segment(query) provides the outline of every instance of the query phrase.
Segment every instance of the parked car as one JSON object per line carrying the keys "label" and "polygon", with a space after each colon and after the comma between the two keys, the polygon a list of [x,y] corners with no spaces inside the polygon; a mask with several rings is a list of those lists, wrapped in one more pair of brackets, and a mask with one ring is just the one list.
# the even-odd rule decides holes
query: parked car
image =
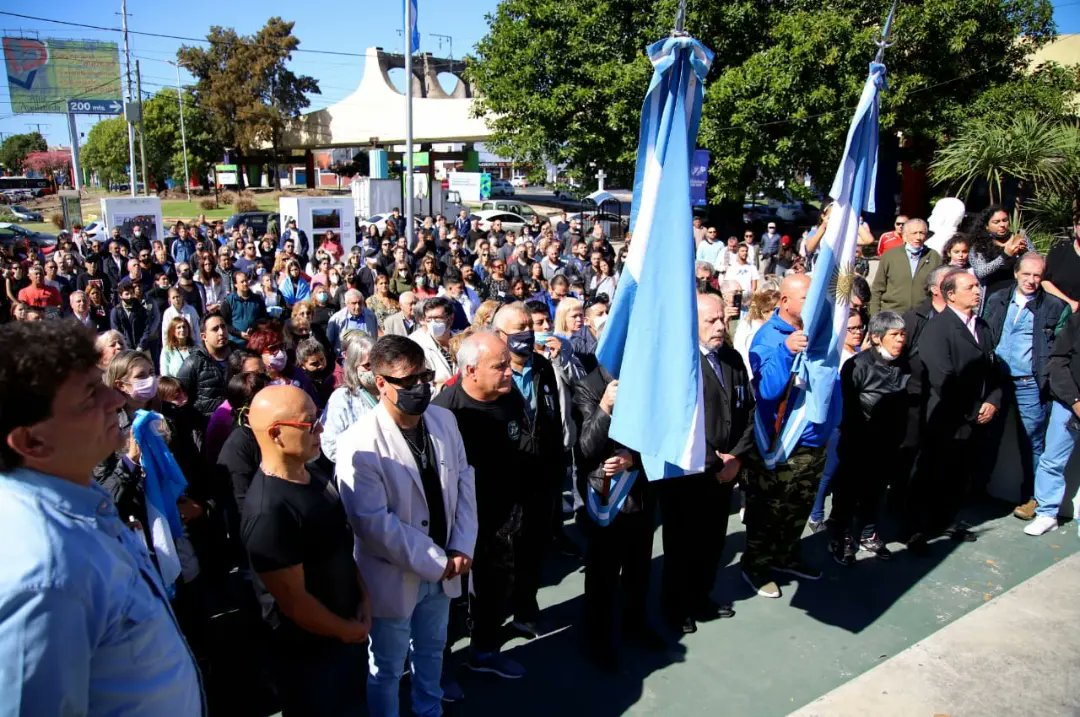
{"label": "parked car", "polygon": [[89,239],[104,239],[107,233],[103,222],[99,221],[94,221],[85,225],[83,230]]}
{"label": "parked car", "polygon": [[515,176],[510,180],[511,186],[518,188],[523,188],[527,187],[527,178],[524,176]]}
{"label": "parked car", "polygon": [[50,234],[29,230],[17,224],[5,222],[0,222],[0,245],[8,249],[17,244],[21,244],[25,240],[29,240],[31,246],[48,256],[57,248],[57,236]]}
{"label": "parked car", "polygon": [[[270,218],[278,214],[275,212],[269,212],[260,211],[256,212],[246,212],[234,214],[227,219],[224,225],[226,233],[231,232],[232,229],[242,223],[252,228],[256,237],[260,237],[266,233],[268,224]],[[283,228],[279,227],[279,231]]]}
{"label": "parked car", "polygon": [[42,214],[31,210],[21,205],[13,204],[8,209],[9,213],[13,215],[17,220],[21,221],[40,222],[44,221]]}
{"label": "parked car", "polygon": [[496,219],[501,220],[503,231],[507,230],[520,233],[526,224],[529,223],[524,217],[519,214],[505,211],[495,210],[481,210],[474,213],[472,216],[480,219],[479,224],[480,231],[487,231],[491,229],[492,224]]}
{"label": "parked car", "polygon": [[496,210],[518,214],[530,221],[535,212],[530,205],[518,201],[496,200],[489,200],[482,203],[479,210]]}
{"label": "parked car", "polygon": [[515,196],[515,190],[513,186],[509,181],[502,179],[492,179],[491,183],[490,196]]}

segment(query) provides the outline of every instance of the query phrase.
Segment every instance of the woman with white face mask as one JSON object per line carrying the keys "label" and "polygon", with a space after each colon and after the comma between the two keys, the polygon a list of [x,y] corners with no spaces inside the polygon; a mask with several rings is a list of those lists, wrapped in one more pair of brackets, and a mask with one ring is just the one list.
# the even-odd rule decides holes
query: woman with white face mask
{"label": "woman with white face mask", "polygon": [[355,330],[347,333],[342,341],[343,353],[344,382],[330,396],[321,420],[323,427],[321,446],[324,455],[332,461],[336,460],[336,443],[338,436],[361,416],[374,408],[380,399],[375,383],[375,377],[371,369],[369,354],[376,340],[364,332]]}
{"label": "woman with white face mask", "polygon": [[585,302],[584,319],[584,325],[572,338],[572,344],[575,353],[581,355],[594,355],[601,334],[608,317],[608,296],[601,294]]}
{"label": "woman with white face mask", "polygon": [[435,373],[433,389],[436,394],[443,385],[457,370],[455,357],[450,349],[451,327],[454,315],[452,302],[446,296],[426,298],[421,305],[422,320],[410,337],[424,349],[428,367]]}
{"label": "woman with white face mask", "polygon": [[106,368],[103,378],[104,382],[124,394],[126,400],[119,412],[122,429],[129,425],[134,417],[135,411],[142,409],[155,410],[159,403],[157,397],[157,378],[154,367],[149,357],[142,352],[131,350],[123,350],[116,354]]}

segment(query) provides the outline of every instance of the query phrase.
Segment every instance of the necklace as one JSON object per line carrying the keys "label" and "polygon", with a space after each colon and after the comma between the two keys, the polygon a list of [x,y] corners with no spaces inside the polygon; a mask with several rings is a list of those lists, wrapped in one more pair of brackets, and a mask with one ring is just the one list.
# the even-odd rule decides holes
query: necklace
{"label": "necklace", "polygon": [[426,431],[423,420],[419,421],[420,435],[420,441],[421,447],[417,447],[409,438],[403,429],[401,432],[402,436],[410,448],[413,453],[418,459],[421,465],[422,470],[428,469],[428,458],[426,448]]}

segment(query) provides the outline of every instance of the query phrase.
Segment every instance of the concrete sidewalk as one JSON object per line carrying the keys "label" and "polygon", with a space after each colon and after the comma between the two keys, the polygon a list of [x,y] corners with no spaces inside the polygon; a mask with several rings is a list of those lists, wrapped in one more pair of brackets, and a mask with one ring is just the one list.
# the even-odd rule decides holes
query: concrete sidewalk
{"label": "concrete sidewalk", "polygon": [[1068,716],[1080,714],[1080,593],[1080,555],[1073,554],[888,660],[792,714],[798,717],[839,717],[873,715],[877,717],[1016,715]]}

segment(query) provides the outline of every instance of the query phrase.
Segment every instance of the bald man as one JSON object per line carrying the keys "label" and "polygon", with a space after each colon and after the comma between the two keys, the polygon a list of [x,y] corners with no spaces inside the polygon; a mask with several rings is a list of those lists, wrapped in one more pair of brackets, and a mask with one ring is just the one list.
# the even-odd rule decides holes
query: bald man
{"label": "bald man", "polygon": [[544,554],[553,532],[553,520],[565,476],[562,417],[557,378],[551,362],[535,351],[535,336],[532,326],[532,318],[523,302],[503,305],[496,313],[492,322],[497,335],[505,342],[509,350],[514,388],[524,399],[529,417],[528,438],[535,443],[536,460],[533,466],[534,478],[526,482],[526,494],[523,499],[522,533],[515,546],[514,616],[513,627],[531,638],[538,636],[539,607],[537,600]]}
{"label": "bald man", "polygon": [[353,536],[335,488],[310,462],[318,456],[321,427],[315,405],[305,391],[292,386],[271,386],[260,391],[252,401],[248,419],[263,457],[244,501],[241,536],[257,578],[255,585],[265,618],[273,630],[272,647],[275,676],[284,715],[335,715],[358,714],[362,708],[365,667],[363,646],[371,626],[371,613],[366,591],[353,558]]}
{"label": "bald man", "polygon": [[[821,423],[808,423],[785,459],[770,470],[762,463],[749,472],[747,504],[745,515],[747,545],[742,558],[742,573],[745,581],[762,597],[780,598],[780,589],[772,575],[773,571],[808,580],[820,579],[821,571],[803,562],[800,552],[799,541],[813,502],[825,461],[825,446],[829,435],[839,422],[842,407],[837,373],[827,418]],[[781,284],[781,297],[777,310],[755,335],[750,348],[750,366],[752,374],[757,416],[771,445],[775,443],[778,415],[792,397],[791,372],[797,355],[806,349],[808,341],[802,329],[802,313],[810,283],[808,275],[798,274],[786,277]]]}
{"label": "bald man", "polygon": [[518,663],[501,654],[500,629],[506,617],[514,575],[514,544],[520,532],[522,492],[537,458],[530,449],[529,422],[524,399],[513,387],[510,353],[503,341],[489,329],[473,334],[463,341],[457,353],[461,379],[440,393],[432,403],[450,411],[455,416],[469,463],[474,469],[479,524],[472,578],[475,595],[470,602],[470,614],[474,623],[471,635],[471,650],[467,666],[474,671],[489,672],[508,679],[522,677],[525,671]]}
{"label": "bald man", "polygon": [[735,615],[729,605],[715,603],[710,596],[723,553],[734,480],[738,477],[744,458],[754,451],[753,426],[754,404],[747,371],[742,358],[729,342],[724,299],[714,294],[699,294],[698,299],[698,333],[701,361],[706,447],[705,470],[699,474],[658,482],[657,487],[663,519],[664,563],[661,600],[668,622],[685,634],[697,632],[696,621]]}

